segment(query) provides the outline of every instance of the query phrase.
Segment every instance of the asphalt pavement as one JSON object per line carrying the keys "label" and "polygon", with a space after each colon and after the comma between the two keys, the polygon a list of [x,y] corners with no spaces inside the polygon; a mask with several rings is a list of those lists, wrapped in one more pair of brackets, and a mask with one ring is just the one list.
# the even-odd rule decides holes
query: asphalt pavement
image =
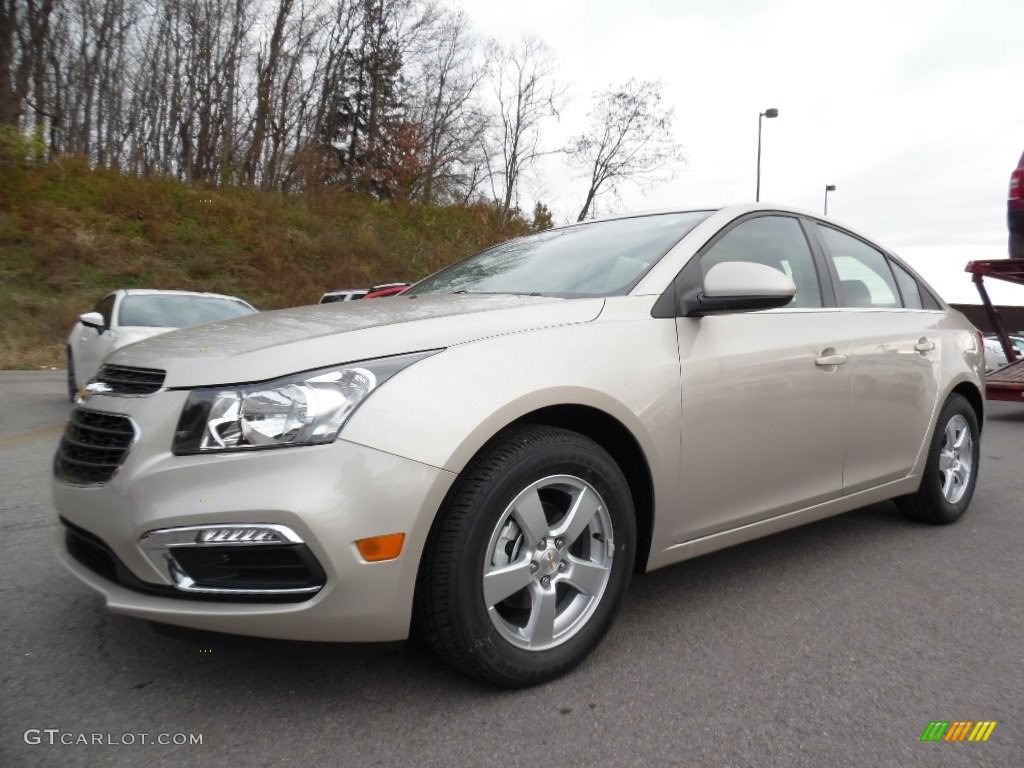
{"label": "asphalt pavement", "polygon": [[[982,471],[973,506],[956,526],[936,527],[908,522],[887,502],[638,577],[611,632],[585,665],[562,679],[520,692],[494,691],[457,675],[416,644],[380,647],[281,642],[186,631],[158,631],[147,622],[105,612],[99,597],[64,572],[53,557],[57,525],[48,487],[51,458],[68,408],[63,371],[0,373],[0,766],[347,766],[666,766],[1022,766],[1024,757],[1024,405],[991,403],[982,446]],[[998,721],[987,743],[921,742],[926,725],[935,720]]]}

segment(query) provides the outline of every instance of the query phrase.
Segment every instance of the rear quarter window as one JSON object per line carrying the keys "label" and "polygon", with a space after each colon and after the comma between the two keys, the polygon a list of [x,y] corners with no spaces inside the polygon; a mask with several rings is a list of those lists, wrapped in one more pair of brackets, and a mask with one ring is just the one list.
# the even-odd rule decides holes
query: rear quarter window
{"label": "rear quarter window", "polygon": [[889,263],[894,275],[902,297],[904,307],[911,309],[923,309],[922,291],[920,286],[914,277],[896,262],[890,259]]}

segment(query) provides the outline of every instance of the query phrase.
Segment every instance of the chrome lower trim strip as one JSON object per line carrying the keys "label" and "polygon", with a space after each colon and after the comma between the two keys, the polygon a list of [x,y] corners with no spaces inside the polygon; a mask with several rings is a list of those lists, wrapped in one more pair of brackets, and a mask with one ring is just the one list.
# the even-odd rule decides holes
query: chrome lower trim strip
{"label": "chrome lower trim strip", "polygon": [[[256,546],[266,544],[285,544],[289,543],[300,544],[305,542],[293,531],[284,525],[258,523],[254,524],[238,523],[240,524],[215,524],[159,529],[147,532],[140,538],[140,546],[145,550],[159,550],[181,546],[214,546],[237,545]],[[204,532],[219,532],[234,529],[240,529],[266,531],[273,534],[278,538],[271,540],[229,540],[204,541],[200,538]]]}
{"label": "chrome lower trim strip", "polygon": [[[218,524],[159,529],[147,532],[140,538],[139,545],[144,555],[168,584],[184,592],[215,595],[288,595],[311,594],[320,590],[323,586],[267,589],[246,589],[219,587],[210,587],[198,584],[183,570],[173,555],[173,549],[181,547],[233,546],[251,546],[293,544],[304,544],[304,540],[288,527],[275,524],[241,524]],[[261,531],[273,534],[273,538],[264,540],[221,540],[205,541],[201,539],[203,533],[229,530],[238,529]]]}

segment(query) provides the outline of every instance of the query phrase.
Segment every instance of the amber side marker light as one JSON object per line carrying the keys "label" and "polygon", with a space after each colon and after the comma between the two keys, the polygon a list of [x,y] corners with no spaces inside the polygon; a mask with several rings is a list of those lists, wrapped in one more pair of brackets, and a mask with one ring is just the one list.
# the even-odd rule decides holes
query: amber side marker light
{"label": "amber side marker light", "polygon": [[355,544],[362,558],[369,562],[377,562],[396,559],[401,553],[405,537],[405,533],[394,533],[357,540]]}

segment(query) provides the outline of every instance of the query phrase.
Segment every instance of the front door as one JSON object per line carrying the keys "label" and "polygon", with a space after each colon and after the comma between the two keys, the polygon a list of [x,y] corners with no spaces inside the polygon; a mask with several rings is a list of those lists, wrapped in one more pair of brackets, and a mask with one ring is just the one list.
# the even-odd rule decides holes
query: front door
{"label": "front door", "polygon": [[731,226],[698,256],[701,273],[724,261],[752,261],[787,272],[797,286],[797,294],[787,307],[767,311],[677,319],[681,371],[683,515],[674,539],[678,543],[840,497],[850,388],[848,358],[852,350],[840,311],[823,306],[821,280],[799,220],[780,215],[760,215]]}

